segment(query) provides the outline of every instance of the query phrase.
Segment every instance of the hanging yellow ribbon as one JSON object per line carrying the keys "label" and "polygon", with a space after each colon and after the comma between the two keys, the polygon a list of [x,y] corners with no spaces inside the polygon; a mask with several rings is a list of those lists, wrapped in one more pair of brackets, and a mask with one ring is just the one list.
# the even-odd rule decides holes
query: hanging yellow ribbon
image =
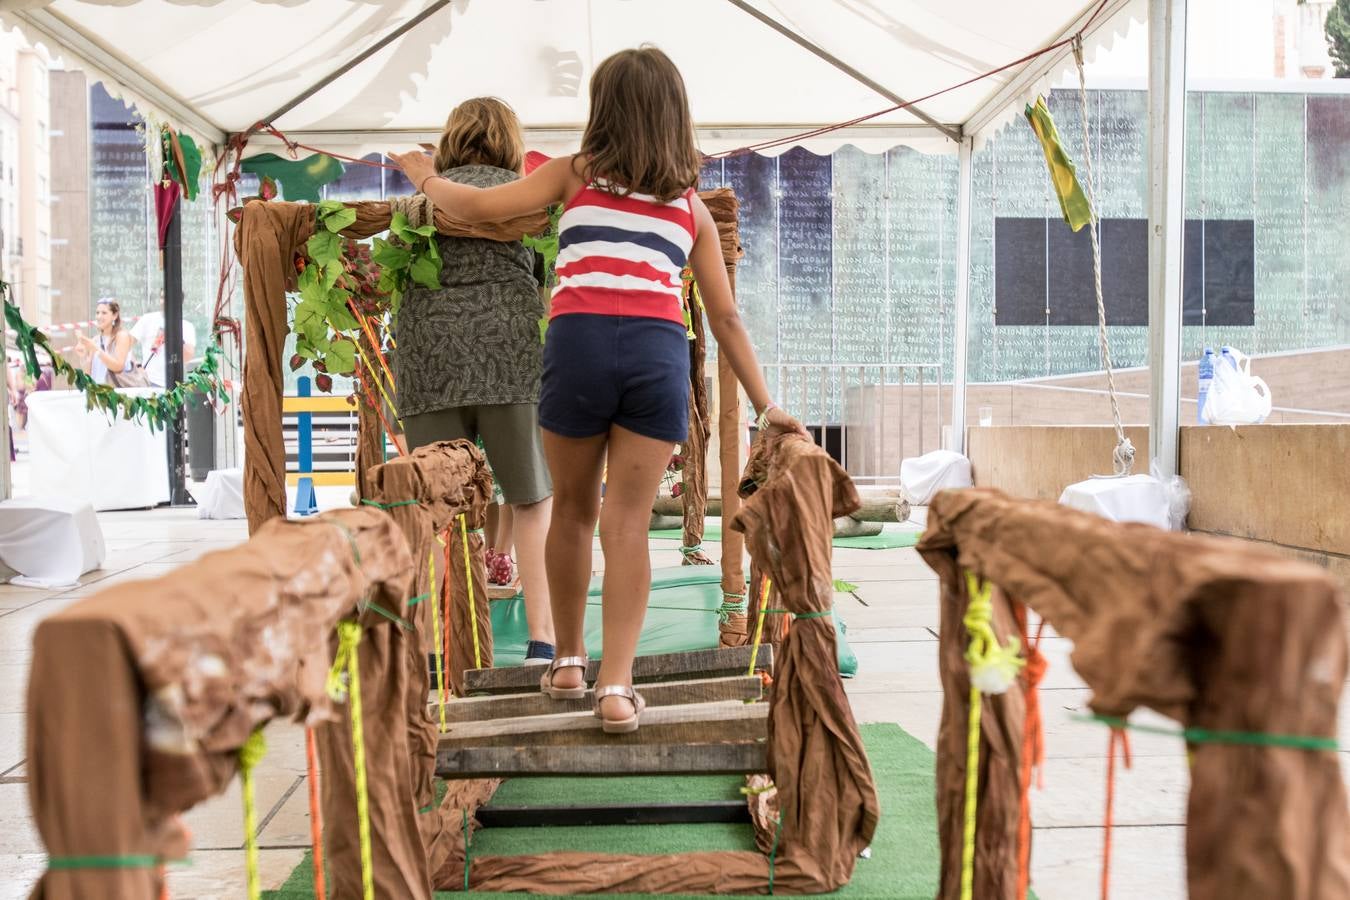
{"label": "hanging yellow ribbon", "polygon": [[358,836],[362,876],[363,900],[374,900],[372,848],[365,746],[359,675],[359,657],[357,652],[363,629],[358,621],[344,620],[337,624],[339,644],[334,664],[328,676],[328,693],[336,702],[349,697],[358,823]]}
{"label": "hanging yellow ribbon", "polygon": [[388,406],[400,428],[404,428],[396,407],[385,387],[383,379],[379,377],[378,371],[371,367],[365,354],[360,350],[359,343],[356,343],[356,354],[367,371],[372,373],[374,377],[372,378],[385,402]]}
{"label": "hanging yellow ribbon", "polygon": [[249,900],[258,900],[261,896],[258,856],[256,794],[253,771],[266,753],[266,742],[260,729],[251,733],[239,750],[238,759],[243,794],[247,893]]}
{"label": "hanging yellow ribbon", "polygon": [[438,698],[440,731],[443,735],[447,731],[445,677],[442,648],[439,606],[439,586],[436,579],[435,562],[436,553],[434,547],[429,552],[428,558],[433,637],[435,648],[435,658]]}
{"label": "hanging yellow ribbon", "polygon": [[973,900],[974,857],[978,809],[979,751],[983,693],[1004,693],[1011,686],[1024,662],[1019,656],[1020,642],[1014,638],[1005,645],[1000,645],[992,626],[992,584],[981,582],[972,572],[967,572],[968,606],[963,622],[970,639],[965,657],[970,667],[970,708],[968,722],[961,879],[960,886],[960,900]]}
{"label": "hanging yellow ribbon", "polygon": [[466,577],[471,628],[473,637],[475,668],[482,669],[482,662],[477,622],[474,583],[471,570],[467,523],[466,516],[461,513],[460,518]]}
{"label": "hanging yellow ribbon", "polygon": [[760,610],[752,650],[750,666],[747,674],[753,676],[756,669],[758,651],[762,640],[763,630],[771,587],[771,581],[766,574],[763,578],[763,583]]}

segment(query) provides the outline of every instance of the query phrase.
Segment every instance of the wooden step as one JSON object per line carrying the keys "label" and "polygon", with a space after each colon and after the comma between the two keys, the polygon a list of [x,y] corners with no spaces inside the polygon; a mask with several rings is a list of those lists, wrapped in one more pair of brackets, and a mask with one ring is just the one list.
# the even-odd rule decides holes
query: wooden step
{"label": "wooden step", "polygon": [[[448,701],[445,709],[447,721],[456,723],[573,712],[591,712],[593,692],[589,690],[584,698],[576,700],[554,700],[537,691],[529,693],[462,698]],[[726,678],[715,678],[647,684],[640,691],[650,708],[719,701],[755,701],[763,698],[763,681],[757,676],[740,675]],[[433,690],[432,703],[436,701]]]}
{"label": "wooden step", "polygon": [[[634,662],[633,679],[637,684],[687,679],[721,678],[748,674],[753,648],[746,646],[637,657]],[[470,694],[499,694],[537,692],[542,669],[534,666],[466,670],[465,675],[466,691]],[[756,671],[772,671],[772,647],[766,644],[759,647],[755,667]],[[586,675],[587,683],[593,682],[599,670],[599,660],[591,660]]]}
{"label": "wooden step", "polygon": [[601,720],[590,711],[457,723],[439,738],[439,748],[484,747],[534,747],[597,744],[608,746],[687,743],[750,742],[767,739],[768,703],[719,702],[648,708],[641,717],[641,728],[629,734],[607,734],[602,731]]}
{"label": "wooden step", "polygon": [[534,776],[572,776],[746,774],[766,772],[766,744],[761,742],[742,743],[680,744],[602,744],[567,746],[442,747],[438,750],[436,776],[448,779],[529,777]]}

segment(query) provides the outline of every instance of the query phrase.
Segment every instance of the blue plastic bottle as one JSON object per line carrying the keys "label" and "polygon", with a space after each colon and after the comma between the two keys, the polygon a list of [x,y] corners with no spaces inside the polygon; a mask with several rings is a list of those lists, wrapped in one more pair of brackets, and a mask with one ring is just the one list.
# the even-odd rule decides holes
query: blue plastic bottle
{"label": "blue plastic bottle", "polygon": [[1212,348],[1206,347],[1201,358],[1198,363],[1198,405],[1197,420],[1200,424],[1204,424],[1203,412],[1206,402],[1208,392],[1213,378],[1215,354]]}

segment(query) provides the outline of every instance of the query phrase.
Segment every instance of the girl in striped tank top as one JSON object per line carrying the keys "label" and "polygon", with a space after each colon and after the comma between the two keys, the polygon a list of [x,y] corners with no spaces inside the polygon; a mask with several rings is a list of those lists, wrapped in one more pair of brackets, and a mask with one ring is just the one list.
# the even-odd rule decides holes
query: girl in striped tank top
{"label": "girl in striped tank top", "polygon": [[[695,190],[701,164],[682,77],[670,59],[657,48],[647,46],[614,54],[596,68],[590,84],[590,115],[579,154],[549,161],[521,180],[483,190],[440,178],[423,153],[392,154],[415,186],[449,215],[471,222],[505,219],[562,202],[556,284],[545,346],[539,417],[554,488],[554,506],[545,554],[559,657],[541,679],[541,690],[557,699],[585,696],[583,620],[591,567],[591,544],[597,518],[605,562],[603,593],[603,657],[595,687],[596,711],[608,733],[636,730],[644,703],[632,688],[631,670],[651,588],[647,530],[652,504],[675,444],[688,438],[689,351],[681,304],[681,270],[692,266],[720,353],[725,353],[760,418],[761,427],[804,432],[802,425],[772,402],[731,293],[715,223]],[[600,484],[607,460],[608,473],[602,510]]]}

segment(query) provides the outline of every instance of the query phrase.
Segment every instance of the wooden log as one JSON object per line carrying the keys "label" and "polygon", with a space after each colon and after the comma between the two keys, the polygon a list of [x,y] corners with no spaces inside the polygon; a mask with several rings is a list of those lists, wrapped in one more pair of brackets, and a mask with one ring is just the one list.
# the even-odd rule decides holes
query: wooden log
{"label": "wooden log", "polygon": [[[722,678],[749,674],[752,647],[735,647],[636,657],[634,662],[633,679],[635,683],[647,683],[686,679]],[[467,694],[485,693],[490,694],[530,693],[538,692],[542,666],[466,670],[465,685]],[[772,652],[766,654],[767,647],[761,647],[756,662],[755,671],[772,671]],[[593,682],[599,671],[599,659],[592,659],[585,677],[588,682]]]}
{"label": "wooden log", "polygon": [[[911,506],[904,498],[896,496],[863,495],[863,506],[849,517],[860,522],[903,522],[908,520]],[[661,516],[681,516],[683,508],[680,498],[661,496],[654,501],[653,512]],[[721,516],[723,511],[722,497],[709,496],[706,515]]]}
{"label": "wooden log", "polygon": [[[589,691],[584,698],[576,700],[554,700],[540,693],[460,698],[446,705],[446,721],[457,723],[592,710],[593,692]],[[759,676],[743,676],[647,684],[640,690],[649,708],[729,700],[752,701],[763,698],[763,683]]]}
{"label": "wooden log", "polygon": [[540,776],[611,776],[634,775],[749,774],[767,772],[766,743],[743,743],[622,745],[618,743],[562,747],[483,747],[443,748],[438,751],[436,774],[444,779],[505,778]]}
{"label": "wooden log", "polygon": [[438,739],[439,748],[502,746],[544,746],[658,744],[759,741],[767,738],[768,703],[723,702],[647,708],[642,715],[640,728],[632,733],[615,735],[603,733],[601,720],[590,711],[457,723]]}

